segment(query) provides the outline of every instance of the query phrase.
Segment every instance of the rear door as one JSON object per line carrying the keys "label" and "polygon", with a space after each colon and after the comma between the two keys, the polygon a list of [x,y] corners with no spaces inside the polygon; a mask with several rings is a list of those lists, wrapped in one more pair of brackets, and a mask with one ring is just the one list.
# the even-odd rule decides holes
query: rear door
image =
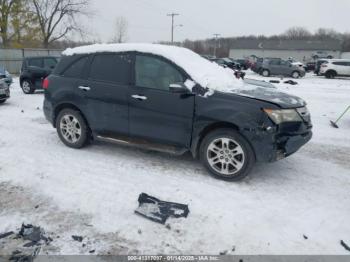
{"label": "rear door", "polygon": [[83,83],[79,86],[80,92],[85,95],[87,103],[86,109],[88,113],[90,126],[98,135],[106,137],[116,137],[122,135],[128,135],[128,97],[130,85],[131,73],[131,58],[129,53],[102,53],[100,54],[91,55],[91,63],[87,78],[88,80]]}
{"label": "rear door", "polygon": [[31,75],[33,84],[37,88],[41,88],[43,79],[47,76],[46,70],[44,69],[44,65],[43,58],[39,57],[37,58],[32,58],[28,59],[27,64],[28,62],[27,67],[28,73]]}
{"label": "rear door", "polygon": [[191,139],[193,115],[194,113],[194,96],[176,93],[172,93],[169,88],[170,84],[179,83],[184,83],[188,77],[186,73],[169,61],[160,57],[146,54],[136,54],[134,61],[134,86],[130,88],[129,99],[129,116],[130,136],[145,139],[153,142],[185,147],[189,147]]}

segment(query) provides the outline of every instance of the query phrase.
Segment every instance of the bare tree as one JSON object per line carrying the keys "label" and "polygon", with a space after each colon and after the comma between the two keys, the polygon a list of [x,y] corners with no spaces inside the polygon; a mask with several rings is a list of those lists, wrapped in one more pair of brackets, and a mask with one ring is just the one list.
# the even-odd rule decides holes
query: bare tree
{"label": "bare tree", "polygon": [[75,31],[82,32],[81,28],[78,24],[76,20],[78,16],[88,15],[87,9],[89,5],[89,0],[33,0],[33,7],[37,17],[40,28],[43,46],[47,48],[50,44],[67,36],[68,33]]}
{"label": "bare tree", "polygon": [[19,0],[0,0],[0,36],[4,47],[8,47],[11,39],[10,26],[11,15],[13,11],[15,5],[19,3],[21,1]]}
{"label": "bare tree", "polygon": [[284,34],[281,35],[289,39],[293,40],[297,40],[304,39],[308,38],[312,36],[312,32],[311,34],[306,28],[302,27],[291,27],[293,28],[289,28]]}
{"label": "bare tree", "polygon": [[122,43],[126,41],[128,32],[128,22],[126,18],[121,16],[116,18],[114,26],[114,35],[112,39],[112,41],[118,43]]}

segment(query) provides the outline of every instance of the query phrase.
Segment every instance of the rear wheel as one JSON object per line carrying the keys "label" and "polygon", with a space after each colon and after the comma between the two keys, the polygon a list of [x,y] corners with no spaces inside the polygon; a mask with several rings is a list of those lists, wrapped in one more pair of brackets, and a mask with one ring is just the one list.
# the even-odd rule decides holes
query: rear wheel
{"label": "rear wheel", "polygon": [[208,134],[201,143],[200,152],[201,161],[202,161],[204,165],[213,176],[220,179],[235,181],[240,180],[247,176],[255,163],[255,154],[248,142],[239,133],[232,129],[225,129],[216,130]]}
{"label": "rear wheel", "polygon": [[80,112],[72,109],[63,109],[59,114],[56,120],[56,128],[59,136],[62,142],[69,147],[78,149],[83,147],[87,144],[89,139],[88,132],[88,128],[86,122],[82,116]]}
{"label": "rear wheel", "polygon": [[261,71],[261,74],[265,77],[269,77],[270,75],[270,74],[269,70],[265,69]]}
{"label": "rear wheel", "polygon": [[26,79],[22,81],[21,86],[22,89],[25,94],[33,94],[35,90],[32,83],[28,80]]}
{"label": "rear wheel", "polygon": [[6,98],[5,100],[0,100],[0,104],[5,103],[6,102]]}
{"label": "rear wheel", "polygon": [[325,77],[331,79],[335,78],[336,74],[336,72],[332,71],[328,71],[327,73],[326,71]]}

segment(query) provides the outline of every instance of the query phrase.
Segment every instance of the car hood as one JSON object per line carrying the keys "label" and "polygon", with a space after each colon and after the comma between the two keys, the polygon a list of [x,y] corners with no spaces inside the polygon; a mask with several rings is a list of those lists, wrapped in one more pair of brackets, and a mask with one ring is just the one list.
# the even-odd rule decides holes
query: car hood
{"label": "car hood", "polygon": [[302,99],[296,96],[285,93],[273,88],[266,87],[249,84],[244,84],[241,88],[231,91],[233,94],[242,96],[272,103],[282,108],[296,108],[305,106],[306,102]]}

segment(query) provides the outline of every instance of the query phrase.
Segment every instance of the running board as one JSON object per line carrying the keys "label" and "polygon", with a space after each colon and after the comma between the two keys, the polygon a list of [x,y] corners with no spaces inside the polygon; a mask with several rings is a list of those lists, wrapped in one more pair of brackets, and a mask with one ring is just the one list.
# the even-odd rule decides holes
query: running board
{"label": "running board", "polygon": [[147,141],[139,139],[132,139],[120,138],[120,139],[108,137],[100,136],[96,136],[97,140],[105,142],[110,142],[115,144],[124,145],[132,147],[136,147],[141,149],[155,151],[179,156],[184,154],[184,153],[188,151],[186,148],[181,148],[179,147],[160,144],[147,142]]}

